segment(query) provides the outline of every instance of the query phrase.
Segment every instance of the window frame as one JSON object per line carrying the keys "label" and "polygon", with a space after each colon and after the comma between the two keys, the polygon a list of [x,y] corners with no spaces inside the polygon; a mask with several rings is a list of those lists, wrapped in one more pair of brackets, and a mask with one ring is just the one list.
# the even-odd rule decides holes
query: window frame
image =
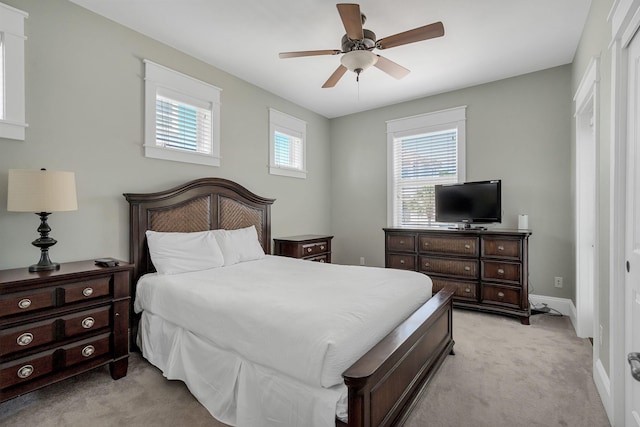
{"label": "window frame", "polygon": [[25,44],[27,38],[24,33],[24,21],[28,18],[29,14],[0,2],[0,54],[3,60],[3,72],[0,89],[2,93],[0,99],[3,104],[2,113],[0,117],[0,137],[17,140],[25,140],[25,132],[28,125],[25,118]]}
{"label": "window frame", "polygon": [[[145,59],[145,126],[144,151],[145,157],[166,160],[219,167],[220,165],[220,112],[221,108],[220,97],[221,89],[217,87]],[[173,147],[167,147],[157,142],[156,133],[156,100],[157,95],[190,105],[184,99],[193,99],[193,107],[202,108],[201,105],[210,105],[211,119],[211,153],[205,153]],[[174,99],[166,95],[172,93],[180,94]]]}
{"label": "window frame", "polygon": [[[444,110],[387,121],[387,223],[388,227],[400,228],[405,227],[409,229],[409,225],[402,225],[395,216],[395,203],[397,199],[396,191],[394,146],[396,140],[416,135],[421,135],[438,132],[450,129],[457,129],[457,169],[456,173],[458,182],[465,182],[466,175],[466,106],[462,106]],[[437,222],[429,226],[438,226]]]}
{"label": "window frame", "polygon": [[[269,107],[269,174],[305,179],[307,175],[306,164],[306,131],[307,123],[302,120]],[[276,164],[275,156],[276,152],[275,148],[276,140],[275,136],[276,132],[291,137],[301,139],[301,168],[288,167]]]}

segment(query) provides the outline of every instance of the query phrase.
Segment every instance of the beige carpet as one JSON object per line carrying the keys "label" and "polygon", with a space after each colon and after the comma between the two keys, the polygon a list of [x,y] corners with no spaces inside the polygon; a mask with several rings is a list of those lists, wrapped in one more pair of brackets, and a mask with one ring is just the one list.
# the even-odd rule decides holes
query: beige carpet
{"label": "beige carpet", "polygon": [[[437,426],[587,426],[591,427],[610,426],[591,377],[591,346],[588,340],[577,338],[568,318],[539,315],[532,317],[532,326],[523,326],[516,319],[455,309],[454,322],[455,356],[449,356],[405,425],[412,427]],[[128,376],[117,381],[112,381],[106,368],[96,370],[4,403],[0,405],[0,425],[16,427],[81,426],[222,426],[190,394],[182,382],[165,380],[159,371],[136,354],[131,354]]]}

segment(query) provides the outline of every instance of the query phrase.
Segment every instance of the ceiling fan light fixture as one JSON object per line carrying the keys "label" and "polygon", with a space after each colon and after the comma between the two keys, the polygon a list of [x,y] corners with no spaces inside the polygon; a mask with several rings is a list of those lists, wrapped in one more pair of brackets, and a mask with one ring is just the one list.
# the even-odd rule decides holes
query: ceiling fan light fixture
{"label": "ceiling fan light fixture", "polygon": [[370,51],[366,50],[356,50],[345,53],[341,58],[341,64],[349,70],[358,74],[376,64],[378,56]]}

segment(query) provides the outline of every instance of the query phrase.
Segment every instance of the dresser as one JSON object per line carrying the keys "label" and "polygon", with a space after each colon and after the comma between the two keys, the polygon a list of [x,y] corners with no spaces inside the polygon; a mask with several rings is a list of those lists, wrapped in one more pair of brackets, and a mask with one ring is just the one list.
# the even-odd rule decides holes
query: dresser
{"label": "dresser", "polygon": [[326,235],[299,235],[295,236],[274,239],[274,255],[278,255],[303,259],[313,261],[331,263],[331,241],[334,236]]}
{"label": "dresser", "polygon": [[454,306],[519,317],[522,323],[528,325],[530,314],[528,296],[528,239],[531,234],[530,230],[489,230],[401,229],[385,228],[385,267],[418,271],[430,276],[433,282],[433,293],[437,292],[445,286],[455,287]]}
{"label": "dresser", "polygon": [[4,401],[108,363],[112,379],[119,379],[127,374],[129,349],[128,342],[130,292],[130,277],[133,266],[126,263],[113,267],[98,267],[92,260],[61,264],[59,271],[28,272],[27,267],[0,271],[0,402]]}

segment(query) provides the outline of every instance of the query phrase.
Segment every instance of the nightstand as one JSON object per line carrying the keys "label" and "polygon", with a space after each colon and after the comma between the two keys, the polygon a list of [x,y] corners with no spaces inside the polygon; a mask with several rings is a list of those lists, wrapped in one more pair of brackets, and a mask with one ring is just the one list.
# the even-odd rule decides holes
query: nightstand
{"label": "nightstand", "polygon": [[109,364],[112,379],[119,379],[127,374],[129,350],[128,342],[130,291],[130,277],[133,265],[123,262],[113,267],[99,267],[92,260],[60,264],[60,270],[28,272],[27,267],[0,271],[0,403],[23,394],[100,366]]}
{"label": "nightstand", "polygon": [[313,261],[331,263],[331,241],[334,236],[324,235],[301,235],[274,239],[274,255],[278,255],[303,259]]}

